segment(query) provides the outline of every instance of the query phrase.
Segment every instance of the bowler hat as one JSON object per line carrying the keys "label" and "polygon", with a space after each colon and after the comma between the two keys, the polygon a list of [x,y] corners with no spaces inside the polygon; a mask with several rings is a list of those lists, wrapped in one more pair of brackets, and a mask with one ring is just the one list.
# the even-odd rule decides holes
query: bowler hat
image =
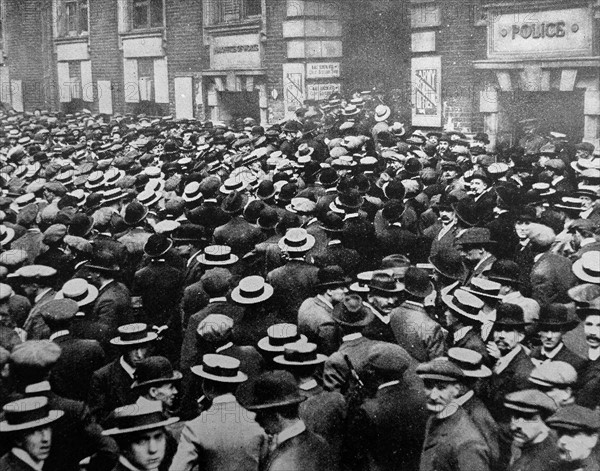
{"label": "bowler hat", "polygon": [[21,431],[36,429],[46,426],[58,420],[64,415],[64,411],[58,410],[51,410],[49,405],[48,398],[43,396],[29,397],[10,402],[3,406],[3,419],[0,423],[0,433],[16,432]]}
{"label": "bowler hat", "polygon": [[148,208],[140,202],[136,200],[134,200],[126,206],[124,216],[123,218],[126,224],[130,226],[134,226],[142,222],[146,217],[148,213]]}
{"label": "bowler hat", "polygon": [[512,283],[517,283],[519,280],[520,267],[517,263],[511,260],[503,259],[499,259],[492,264],[491,269],[485,274],[489,280],[500,282],[501,284]]}
{"label": "bowler hat", "polygon": [[467,274],[467,270],[460,254],[455,248],[442,248],[433,255],[429,257],[429,261],[433,266],[435,270],[445,277],[451,279],[463,282]]}
{"label": "bowler hat", "polygon": [[382,271],[374,271],[367,285],[372,293],[396,294],[402,292],[405,288],[403,284],[398,282],[391,274],[386,271],[380,270]]}
{"label": "bowler hat", "polygon": [[492,245],[497,242],[490,239],[490,232],[488,228],[475,227],[471,227],[458,237],[457,241],[457,245],[464,246],[488,246]]}
{"label": "bowler hat", "polygon": [[496,313],[496,318],[495,327],[505,327],[519,329],[523,328],[529,323],[524,320],[524,313],[522,307],[514,304],[506,303],[500,303],[497,308]]}
{"label": "bowler hat", "polygon": [[152,234],[148,239],[143,249],[146,254],[151,258],[156,258],[160,257],[164,255],[170,250],[173,245],[173,241],[168,237],[163,234]]}
{"label": "bowler hat", "polygon": [[93,253],[91,260],[85,264],[86,268],[96,271],[112,274],[116,273],[119,269],[119,265],[117,264],[116,255],[107,248],[104,248]]}
{"label": "bowler hat", "polygon": [[90,217],[83,213],[76,213],[71,219],[68,230],[69,234],[75,236],[84,237],[88,235],[91,231],[94,225],[94,220]]}
{"label": "bowler hat", "polygon": [[111,344],[119,346],[127,346],[146,343],[156,340],[158,337],[157,333],[150,330],[147,324],[143,323],[135,323],[131,324],[128,324],[118,327],[118,337],[112,338],[110,341]]}
{"label": "bowler hat", "polygon": [[172,366],[169,360],[162,356],[152,356],[144,359],[137,365],[134,375],[135,381],[131,384],[131,389],[157,384],[178,381],[182,379],[182,375],[179,371],[174,371]]}
{"label": "bowler hat", "polygon": [[452,205],[458,219],[467,226],[471,227],[476,226],[479,222],[480,217],[477,211],[475,204],[470,198],[464,198]]}
{"label": "bowler hat", "polygon": [[337,172],[332,168],[328,167],[329,168],[324,168],[321,172],[319,176],[319,182],[326,188],[335,186],[339,180],[339,176]]}
{"label": "bowler hat", "polygon": [[283,407],[296,404],[303,402],[306,398],[300,394],[296,381],[293,375],[287,371],[277,370],[262,374],[254,380],[245,384],[238,392],[242,406],[251,411]]}
{"label": "bowler hat", "polygon": [[538,331],[550,330],[551,331],[561,331],[566,332],[575,328],[579,323],[578,319],[571,317],[567,308],[564,304],[552,303],[551,304],[543,305],[540,310],[539,319],[536,323],[536,327]]}
{"label": "bowler hat", "polygon": [[262,229],[268,230],[275,228],[279,221],[279,217],[277,213],[272,207],[266,206],[260,212],[259,216],[257,220],[257,225]]}
{"label": "bowler hat", "polygon": [[338,214],[332,211],[328,211],[325,216],[320,219],[320,228],[327,232],[332,233],[339,233],[343,232],[344,225],[344,221],[342,217]]}
{"label": "bowler hat", "polygon": [[111,436],[136,433],[147,430],[151,430],[171,425],[179,421],[179,417],[168,417],[163,411],[163,405],[161,401],[144,401],[143,403],[139,403],[123,406],[115,409],[111,416],[115,427],[110,429],[105,430],[101,433],[107,436]]}
{"label": "bowler hat", "polygon": [[414,267],[410,267],[406,272],[404,277],[405,291],[411,295],[420,298],[425,298],[431,294],[434,288],[427,272],[423,269]]}
{"label": "bowler hat", "polygon": [[363,327],[369,324],[372,320],[374,315],[371,310],[365,307],[360,296],[352,294],[346,296],[344,300],[335,306],[331,317],[338,323],[344,326],[353,327]]}
{"label": "bowler hat", "polygon": [[385,203],[383,207],[381,215],[387,221],[391,223],[395,222],[400,220],[404,212],[404,206],[401,201],[397,200],[390,200]]}
{"label": "bowler hat", "polygon": [[341,267],[335,265],[320,268],[318,274],[318,282],[316,286],[318,288],[343,286],[350,282],[349,278],[345,277],[344,273]]}
{"label": "bowler hat", "polygon": [[264,180],[260,182],[258,187],[256,191],[256,195],[259,199],[263,200],[267,200],[275,196],[276,192],[275,188],[271,180]]}
{"label": "bowler hat", "polygon": [[245,199],[242,193],[234,190],[228,194],[225,198],[222,203],[222,208],[225,213],[232,215],[237,214],[242,212],[245,205]]}

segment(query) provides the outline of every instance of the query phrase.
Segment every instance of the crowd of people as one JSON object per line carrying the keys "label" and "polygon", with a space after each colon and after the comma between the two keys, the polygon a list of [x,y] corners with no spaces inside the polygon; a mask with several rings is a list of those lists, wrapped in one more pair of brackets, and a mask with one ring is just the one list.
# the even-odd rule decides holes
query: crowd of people
{"label": "crowd of people", "polygon": [[469,137],[458,131],[425,132],[394,121],[392,109],[366,91],[346,99],[338,95],[296,111],[294,119],[264,127],[247,117],[229,123],[142,116],[11,112],[0,117],[0,455],[0,471],[145,470],[351,471],[414,470],[535,471],[600,469],[600,237],[600,155],[589,142],[573,143],[562,133],[539,133],[537,120],[522,121],[523,137],[512,146],[491,146],[485,132]]}

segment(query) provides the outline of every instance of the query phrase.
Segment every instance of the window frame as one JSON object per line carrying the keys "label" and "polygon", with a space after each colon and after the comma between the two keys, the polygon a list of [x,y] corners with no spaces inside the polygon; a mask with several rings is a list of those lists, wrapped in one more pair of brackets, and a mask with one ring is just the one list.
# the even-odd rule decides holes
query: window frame
{"label": "window frame", "polygon": [[[258,0],[260,7],[260,13],[248,14],[248,0],[203,0],[203,24],[207,27],[216,27],[229,25],[242,24],[246,22],[252,22],[264,17],[264,0]],[[226,19],[227,15],[231,16],[231,13],[226,13],[226,2],[230,5],[232,10],[237,12],[236,18],[232,19]]]}
{"label": "window frame", "polygon": [[[166,15],[166,9],[165,0],[127,0],[127,4],[129,17],[128,26],[128,31],[134,33],[147,31],[160,30],[165,29]],[[136,27],[134,23],[134,12],[136,3],[146,4],[147,11],[146,14],[146,21],[145,26],[140,27]],[[152,25],[152,1],[160,1],[161,5],[161,25]]]}
{"label": "window frame", "polygon": [[[56,13],[57,15],[56,22],[57,27],[56,34],[57,39],[64,39],[85,37],[89,36],[90,22],[90,17],[89,0],[57,0],[57,4]],[[70,5],[74,5],[74,12],[73,17],[67,14]],[[85,25],[82,20],[83,10],[82,6],[85,6]],[[71,19],[73,19],[75,24],[75,28],[70,30]]]}

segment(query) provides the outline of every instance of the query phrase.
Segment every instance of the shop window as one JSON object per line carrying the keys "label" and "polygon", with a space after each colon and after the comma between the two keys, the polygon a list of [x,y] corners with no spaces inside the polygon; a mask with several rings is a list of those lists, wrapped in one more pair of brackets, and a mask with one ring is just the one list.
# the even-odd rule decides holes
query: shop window
{"label": "shop window", "polygon": [[164,21],[163,0],[131,0],[131,25],[133,30],[156,28],[164,26]]}
{"label": "shop window", "polygon": [[140,101],[154,101],[154,60],[151,58],[140,58],[138,61],[138,81],[139,85]]}
{"label": "shop window", "polygon": [[205,22],[206,26],[216,25],[247,20],[262,15],[262,0],[204,0]]}
{"label": "shop window", "polygon": [[56,15],[57,37],[75,37],[88,34],[89,30],[88,5],[88,0],[58,0],[56,7]]}

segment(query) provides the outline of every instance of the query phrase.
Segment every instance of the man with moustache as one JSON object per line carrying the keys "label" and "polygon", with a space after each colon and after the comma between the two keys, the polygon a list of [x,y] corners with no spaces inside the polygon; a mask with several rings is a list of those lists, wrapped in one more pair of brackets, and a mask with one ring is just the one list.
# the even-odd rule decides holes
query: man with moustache
{"label": "man with moustache", "polygon": [[439,358],[418,366],[416,372],[423,379],[425,391],[427,398],[426,407],[431,415],[428,421],[425,441],[423,446],[419,470],[423,471],[446,470],[450,471],[471,470],[485,471],[490,469],[490,461],[489,450],[483,437],[471,420],[466,412],[457,402],[462,392],[461,383],[464,379],[464,373],[460,368],[446,359]]}
{"label": "man with moustache", "polygon": [[383,271],[373,273],[371,280],[367,284],[370,290],[367,296],[368,302],[364,303],[367,308],[371,309],[374,315],[373,319],[362,333],[368,338],[392,343],[396,343],[395,335],[390,326],[390,314],[399,302],[399,297],[405,287],[396,281],[391,275]]}
{"label": "man with moustache", "polygon": [[553,470],[590,471],[596,471],[600,469],[598,461],[593,451],[598,441],[598,432],[600,428],[600,418],[597,412],[577,405],[571,405],[561,409],[549,418],[546,423],[556,432],[558,437],[557,444],[560,462]]}
{"label": "man with moustache", "polygon": [[600,396],[598,392],[600,389],[600,309],[592,307],[580,308],[576,310],[578,317],[583,320],[585,337],[588,347],[588,359],[587,363],[580,373],[579,385],[579,389],[576,394],[576,403],[588,408],[593,409],[600,405]]}
{"label": "man with moustache", "polygon": [[558,409],[555,402],[547,395],[535,389],[528,389],[508,394],[505,399],[505,406],[510,414],[510,429],[513,439],[513,455],[507,471],[546,471],[556,464],[559,458],[556,443],[557,438],[555,432],[550,429],[544,421]]}
{"label": "man with moustache", "polygon": [[432,210],[439,215],[438,220],[432,225],[428,227],[423,231],[423,235],[431,241],[430,257],[434,257],[442,249],[446,249],[454,246],[455,239],[459,229],[457,223],[457,216],[452,204],[457,201],[455,197],[443,194],[438,203],[433,205]]}
{"label": "man with moustache", "polygon": [[496,260],[496,258],[490,251],[490,247],[496,243],[491,238],[489,229],[478,227],[473,227],[468,229],[458,237],[456,243],[465,263],[470,270],[470,274],[466,282],[467,285],[472,278],[484,276]]}

